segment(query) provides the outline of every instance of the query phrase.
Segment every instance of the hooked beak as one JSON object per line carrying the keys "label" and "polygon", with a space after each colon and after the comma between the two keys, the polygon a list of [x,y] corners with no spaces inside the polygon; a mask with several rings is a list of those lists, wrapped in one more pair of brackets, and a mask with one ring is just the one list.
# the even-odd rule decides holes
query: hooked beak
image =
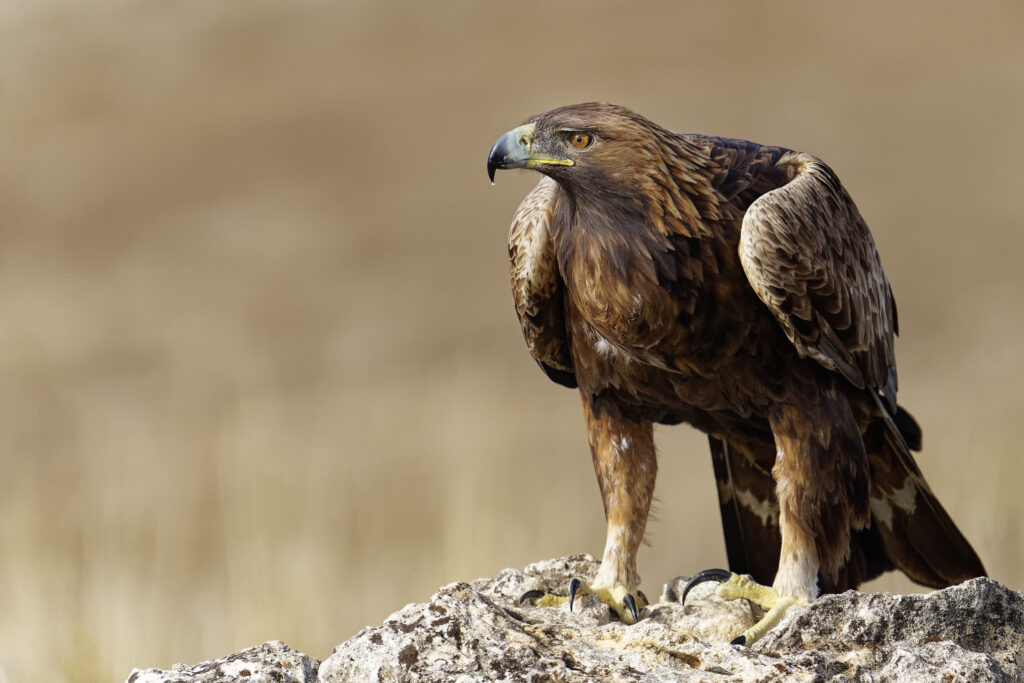
{"label": "hooked beak", "polygon": [[535,130],[535,124],[529,123],[509,131],[498,138],[492,147],[488,156],[487,167],[488,175],[492,185],[494,184],[494,174],[497,169],[534,168],[539,165],[555,165],[572,166],[574,162],[569,159],[562,159],[554,158],[544,154],[533,154],[532,146]]}

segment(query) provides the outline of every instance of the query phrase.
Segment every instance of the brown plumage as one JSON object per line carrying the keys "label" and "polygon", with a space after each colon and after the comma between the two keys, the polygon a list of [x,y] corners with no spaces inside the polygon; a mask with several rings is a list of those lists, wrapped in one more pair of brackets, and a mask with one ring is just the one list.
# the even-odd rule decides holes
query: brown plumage
{"label": "brown plumage", "polygon": [[870,232],[836,175],[822,161],[803,153],[737,140],[672,133],[625,108],[592,102],[544,112],[498,140],[488,161],[489,170],[527,166],[545,175],[516,211],[508,240],[515,305],[530,352],[552,380],[580,391],[608,527],[606,548],[595,586],[637,587],[636,551],[643,534],[656,475],[652,423],[688,423],[709,434],[730,568],[774,585],[780,593],[806,599],[851,588],[894,567],[924,585],[939,587],[984,574],[981,562],[929,489],[909,451],[921,448],[920,427],[896,402],[897,383],[893,341],[897,328],[895,303]]}

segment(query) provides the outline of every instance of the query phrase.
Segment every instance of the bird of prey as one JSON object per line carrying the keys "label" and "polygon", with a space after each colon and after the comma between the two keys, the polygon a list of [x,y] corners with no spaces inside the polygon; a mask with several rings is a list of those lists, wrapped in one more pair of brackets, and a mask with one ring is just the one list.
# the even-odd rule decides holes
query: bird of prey
{"label": "bird of prey", "polygon": [[515,307],[529,350],[549,379],[579,391],[606,520],[606,542],[599,570],[588,582],[572,581],[569,599],[579,590],[596,594],[630,624],[644,606],[635,555],[644,533],[658,468],[651,425],[687,423],[708,434],[731,573],[715,569],[698,577],[721,579],[720,594],[753,599],[769,611],[765,619],[733,642],[750,643],[770,628],[790,605],[812,601],[822,592],[840,592],[894,568],[926,586],[942,587],[985,574],[979,558],[933,494],[910,452],[921,448],[921,429],[898,403],[894,343],[898,312],[870,230],[834,172],[822,161],[806,153],[734,139],[674,133],[619,105],[587,103],[550,110],[497,138],[486,164],[492,183],[496,169],[532,168],[544,176],[516,210],[508,239]]}

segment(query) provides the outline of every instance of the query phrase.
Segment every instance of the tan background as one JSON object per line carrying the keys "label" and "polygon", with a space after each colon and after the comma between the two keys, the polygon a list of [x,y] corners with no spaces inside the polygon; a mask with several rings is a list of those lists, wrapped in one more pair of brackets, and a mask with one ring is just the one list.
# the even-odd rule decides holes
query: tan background
{"label": "tan background", "polygon": [[[576,396],[544,379],[523,346],[508,290],[504,238],[511,213],[536,176],[506,172],[491,189],[485,176],[485,155],[495,137],[537,111],[592,98],[627,104],[672,129],[742,137],[811,151],[834,165],[872,226],[899,301],[901,398],[926,428],[922,469],[997,579],[1024,588],[1021,476],[1024,280],[1021,269],[1024,166],[1024,7],[1018,2],[761,2],[568,3],[168,2],[28,3],[0,3],[0,681],[122,680],[133,667],[195,662],[276,637],[319,658],[358,629],[445,584],[564,553],[602,550],[603,524]],[[725,563],[704,438],[681,426],[660,431],[660,506],[639,562],[648,592],[678,574]],[[908,590],[912,585],[894,576],[870,588]]]}

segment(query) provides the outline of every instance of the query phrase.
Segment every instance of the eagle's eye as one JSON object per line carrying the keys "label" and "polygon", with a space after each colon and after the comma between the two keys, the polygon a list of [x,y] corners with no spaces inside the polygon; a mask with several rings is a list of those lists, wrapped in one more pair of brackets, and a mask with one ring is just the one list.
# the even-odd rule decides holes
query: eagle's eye
{"label": "eagle's eye", "polygon": [[571,146],[577,149],[583,149],[589,146],[591,142],[591,136],[587,133],[580,131],[577,131],[569,133],[569,142]]}

